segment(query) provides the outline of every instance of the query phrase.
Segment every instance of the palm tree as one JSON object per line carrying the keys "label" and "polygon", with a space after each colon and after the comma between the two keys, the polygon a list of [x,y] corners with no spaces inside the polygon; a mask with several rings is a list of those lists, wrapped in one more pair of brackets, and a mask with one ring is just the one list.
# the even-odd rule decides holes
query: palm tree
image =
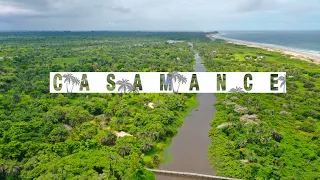
{"label": "palm tree", "polygon": [[175,92],[173,84],[173,81],[176,82],[180,75],[177,71],[172,71],[174,72],[170,72],[169,74],[171,77],[171,83],[173,91],[174,92]]}
{"label": "palm tree", "polygon": [[74,84],[75,85],[80,85],[80,80],[72,75],[73,74],[69,73],[62,76],[65,78],[64,84],[65,83],[67,83],[67,91],[69,94],[68,84],[72,83],[72,88],[71,93],[73,89]]}
{"label": "palm tree", "polygon": [[267,144],[268,143],[270,139],[269,138],[265,138],[263,136],[260,140],[261,143],[263,144]]}
{"label": "palm tree", "polygon": [[72,82],[72,86],[71,93],[72,93],[74,85],[78,86],[79,84],[80,86],[80,80],[78,78],[74,77],[73,77],[71,81]]}
{"label": "palm tree", "polygon": [[59,127],[56,132],[56,136],[58,141],[61,142],[63,142],[66,138],[67,133],[68,133],[64,128],[60,127]]}
{"label": "palm tree", "polygon": [[2,163],[0,166],[0,179],[18,179],[19,174],[21,170],[21,166],[20,168],[19,166],[15,164],[5,165]]}
{"label": "palm tree", "polygon": [[107,134],[102,138],[101,138],[100,142],[104,145],[114,145],[117,139],[117,136],[112,132],[107,132]]}
{"label": "palm tree", "polygon": [[128,88],[129,89],[130,89],[132,85],[133,84],[129,83],[129,80],[125,79],[124,79],[117,81],[116,84],[121,86],[119,87],[118,91],[126,93]]}
{"label": "palm tree", "polygon": [[[174,71],[172,72],[170,72],[169,75],[171,75],[172,80],[171,82],[173,90],[174,93],[178,93],[179,89],[181,83],[184,84],[187,82],[187,78],[184,76],[180,74],[178,73],[180,72]],[[177,91],[174,90],[173,81],[175,82],[179,81],[177,82],[179,83]]]}
{"label": "palm tree", "polygon": [[67,83],[67,93],[68,91],[68,84],[72,83],[71,82],[71,80],[73,76],[71,73],[67,73],[69,74],[65,74],[64,73],[63,78],[65,78],[64,84],[65,83]]}
{"label": "palm tree", "polygon": [[7,171],[9,175],[10,174],[11,174],[15,176],[19,174],[21,170],[21,168],[19,166],[15,165],[11,165],[8,169]]}
{"label": "palm tree", "polygon": [[147,153],[152,150],[154,146],[151,142],[148,141],[143,143],[141,148],[142,152]]}
{"label": "palm tree", "polygon": [[158,140],[159,136],[160,136],[159,132],[154,131],[156,132],[151,132],[151,136],[153,140]]}
{"label": "palm tree", "polygon": [[118,152],[122,157],[123,157],[130,154],[131,148],[131,147],[124,145],[123,145],[119,147]]}
{"label": "palm tree", "polygon": [[277,79],[280,81],[282,81],[282,84],[281,82],[280,87],[283,87],[283,92],[285,92],[286,87],[285,89],[286,85],[286,77],[285,76],[281,76]]}
{"label": "palm tree", "polygon": [[7,174],[7,170],[8,170],[7,166],[2,163],[1,162],[0,169],[0,179],[6,179]]}
{"label": "palm tree", "polygon": [[241,87],[238,87],[230,89],[230,91],[229,92],[242,93],[246,92],[244,91],[243,91]]}
{"label": "palm tree", "polygon": [[278,142],[280,142],[282,139],[283,138],[281,133],[275,131],[271,131],[271,134],[274,139]]}
{"label": "palm tree", "polygon": [[155,164],[159,164],[160,163],[160,159],[158,155],[156,155],[152,158],[152,162]]}
{"label": "palm tree", "polygon": [[249,97],[247,97],[246,100],[246,106],[249,107],[249,105],[252,101],[253,100]]}
{"label": "palm tree", "polygon": [[139,93],[139,89],[136,87],[134,87],[131,83],[128,88],[128,93]]}
{"label": "palm tree", "polygon": [[141,138],[145,138],[148,137],[148,133],[146,132],[141,132],[137,135]]}
{"label": "palm tree", "polygon": [[187,78],[185,76],[181,75],[178,77],[178,81],[179,83],[177,93],[179,90],[180,84],[183,83],[181,84],[186,84],[187,82]]}

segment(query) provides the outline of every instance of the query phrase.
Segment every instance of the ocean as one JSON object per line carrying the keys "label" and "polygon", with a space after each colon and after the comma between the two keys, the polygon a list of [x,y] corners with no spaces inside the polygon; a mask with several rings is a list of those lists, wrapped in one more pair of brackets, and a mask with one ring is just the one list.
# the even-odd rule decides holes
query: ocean
{"label": "ocean", "polygon": [[320,31],[223,31],[218,35],[222,37],[235,40],[250,42],[258,44],[268,45],[268,46],[297,51],[315,55],[320,57]]}

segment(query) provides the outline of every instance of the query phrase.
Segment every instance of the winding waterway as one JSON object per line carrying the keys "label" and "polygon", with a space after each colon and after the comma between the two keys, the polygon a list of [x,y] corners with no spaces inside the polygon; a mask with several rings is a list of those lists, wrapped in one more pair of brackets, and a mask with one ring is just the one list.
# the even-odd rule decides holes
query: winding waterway
{"label": "winding waterway", "polygon": [[[211,142],[209,135],[210,123],[212,120],[216,111],[213,105],[217,100],[214,94],[198,94],[197,97],[198,103],[198,107],[192,110],[191,115],[187,117],[184,121],[184,125],[180,128],[177,136],[173,138],[172,142],[168,149],[172,157],[170,163],[164,163],[160,165],[159,169],[165,170],[186,172],[213,175],[215,175],[214,169],[211,167],[207,156],[208,152],[208,147]],[[202,64],[203,60],[196,51],[195,53],[196,64],[194,66],[194,70],[197,72],[206,72],[206,67]],[[157,180],[166,180],[183,179],[190,180],[195,178],[178,177],[162,175],[156,175]],[[189,45],[193,48],[192,44]]]}

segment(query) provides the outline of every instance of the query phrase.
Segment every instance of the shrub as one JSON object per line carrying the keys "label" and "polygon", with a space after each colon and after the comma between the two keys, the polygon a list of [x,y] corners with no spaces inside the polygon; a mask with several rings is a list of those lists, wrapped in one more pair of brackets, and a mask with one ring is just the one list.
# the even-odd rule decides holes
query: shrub
{"label": "shrub", "polygon": [[104,137],[100,139],[101,144],[106,145],[115,145],[116,139],[117,141],[117,136],[113,133],[109,131]]}
{"label": "shrub", "polygon": [[313,83],[309,82],[305,82],[303,87],[306,88],[310,89],[315,87],[315,85]]}
{"label": "shrub", "polygon": [[304,122],[300,125],[299,130],[301,130],[302,131],[311,133],[315,132],[316,126],[316,125],[310,122]]}
{"label": "shrub", "polygon": [[271,131],[271,134],[274,140],[277,140],[275,141],[280,142],[281,141],[283,137],[282,138],[282,134],[280,134],[280,133],[275,131]]}

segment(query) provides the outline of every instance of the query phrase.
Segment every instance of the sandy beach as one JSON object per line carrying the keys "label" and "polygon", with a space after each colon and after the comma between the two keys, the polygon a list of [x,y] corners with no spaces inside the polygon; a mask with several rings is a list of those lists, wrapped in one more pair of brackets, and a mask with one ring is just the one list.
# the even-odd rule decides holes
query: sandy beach
{"label": "sandy beach", "polygon": [[318,56],[306,53],[295,51],[294,50],[282,49],[277,47],[267,46],[269,45],[258,44],[247,42],[234,40],[222,37],[215,35],[207,35],[207,37],[211,38],[222,39],[229,43],[240,45],[248,46],[249,47],[260,48],[268,51],[277,52],[283,53],[283,54],[291,56],[293,58],[299,59],[307,61],[318,64],[320,64],[320,56]]}

